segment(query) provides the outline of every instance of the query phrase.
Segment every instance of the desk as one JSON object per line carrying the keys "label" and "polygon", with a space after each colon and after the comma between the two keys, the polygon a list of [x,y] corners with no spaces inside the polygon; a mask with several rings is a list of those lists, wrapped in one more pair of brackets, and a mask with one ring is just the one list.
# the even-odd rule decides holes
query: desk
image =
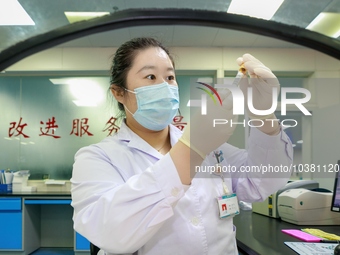
{"label": "desk", "polygon": [[298,255],[283,243],[286,241],[291,242],[297,242],[300,240],[280,232],[283,229],[317,228],[324,231],[340,235],[340,226],[304,226],[296,225],[277,219],[272,218],[249,211],[241,211],[240,215],[234,216],[234,224],[237,229],[236,235],[238,247],[246,254],[255,255],[259,254],[262,255]]}
{"label": "desk", "polygon": [[[0,232],[0,240],[5,240],[9,236],[15,237],[12,243],[6,241],[6,245],[13,245],[14,248],[2,247],[0,242],[0,254],[13,255],[25,255],[41,246],[55,244],[55,247],[66,244],[70,246],[74,246],[75,254],[89,254],[88,248],[90,243],[79,234],[73,231],[72,215],[73,211],[70,205],[70,201],[71,197],[69,192],[38,192],[34,193],[22,193],[0,194],[0,215],[6,218],[0,217],[0,224],[2,219],[4,224],[13,224],[9,221],[16,222],[15,227],[10,228],[11,232]],[[238,247],[246,254],[257,255],[295,255],[297,254],[284,244],[285,241],[296,242],[300,240],[282,233],[280,229],[300,229],[306,227],[314,227],[332,233],[340,235],[340,226],[300,226],[258,214],[251,211],[241,211],[242,213],[234,218],[234,223],[237,229],[236,235]],[[50,232],[59,232],[60,229],[64,230],[67,229],[66,234],[61,239],[53,237]]]}
{"label": "desk", "polygon": [[[15,193],[0,194],[0,223],[2,231],[0,231],[0,254],[13,255],[26,255],[41,247],[68,247],[74,249],[75,254],[89,254],[89,242],[83,237],[74,231],[72,218],[73,214],[73,209],[70,205],[71,201],[71,197],[70,192],[42,192],[26,193],[21,192]],[[4,229],[9,231],[3,231]]]}

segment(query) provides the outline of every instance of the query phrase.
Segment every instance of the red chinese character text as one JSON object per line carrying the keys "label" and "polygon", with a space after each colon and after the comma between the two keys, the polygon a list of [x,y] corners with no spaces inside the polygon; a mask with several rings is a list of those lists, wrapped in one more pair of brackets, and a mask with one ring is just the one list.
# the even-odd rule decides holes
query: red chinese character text
{"label": "red chinese character text", "polygon": [[103,132],[108,131],[109,131],[108,137],[109,136],[113,133],[117,133],[120,128],[114,123],[117,121],[117,118],[113,117],[111,117],[105,125],[105,126],[109,126],[107,128],[103,130]]}
{"label": "red chinese character text", "polygon": [[22,135],[25,138],[29,138],[29,136],[23,133],[23,129],[24,129],[26,125],[27,127],[27,123],[23,124],[21,124],[22,118],[21,116],[20,119],[19,123],[13,122],[10,123],[10,125],[11,125],[9,129],[8,134],[9,137]]}
{"label": "red chinese character text", "polygon": [[[46,126],[45,128],[46,132],[44,132],[42,127],[40,128],[41,134],[38,135],[40,136],[50,136],[57,139],[61,137],[60,136],[54,135],[55,130],[59,127],[58,126],[56,123],[55,117],[52,117],[52,119],[48,119],[48,122],[46,122]],[[40,124],[42,125],[45,123],[42,121],[40,121]]]}
{"label": "red chinese character text", "polygon": [[187,124],[187,122],[181,122],[184,117],[180,115],[176,116],[173,119],[173,125],[174,125],[181,130],[185,129],[184,128]]}
{"label": "red chinese character text", "polygon": [[71,135],[73,134],[77,136],[81,137],[86,134],[86,135],[91,136],[93,136],[93,134],[88,131],[89,127],[88,122],[88,118],[84,118],[80,119],[74,119],[73,122],[72,130],[70,134]]}

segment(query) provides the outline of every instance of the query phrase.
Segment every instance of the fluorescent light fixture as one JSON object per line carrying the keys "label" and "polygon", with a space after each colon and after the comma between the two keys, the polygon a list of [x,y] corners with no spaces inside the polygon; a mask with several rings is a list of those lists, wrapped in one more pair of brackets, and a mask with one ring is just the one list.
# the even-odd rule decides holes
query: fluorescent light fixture
{"label": "fluorescent light fixture", "polygon": [[57,78],[55,79],[49,79],[51,83],[52,82],[55,85],[67,85],[71,83],[72,83],[72,79],[76,79],[74,78]]}
{"label": "fluorescent light fixture", "polygon": [[306,27],[306,29],[320,33],[330,37],[337,38],[340,36],[340,13],[322,12]]}
{"label": "fluorescent light fixture", "polygon": [[72,102],[79,107],[94,107],[98,106],[98,104],[104,100],[105,94],[103,89],[99,84],[108,84],[107,78],[89,77],[71,77],[69,78],[61,78],[49,79],[52,84],[57,85],[67,85],[74,99]]}
{"label": "fluorescent light fixture", "polygon": [[295,143],[302,144],[303,144],[303,140],[299,140]]}
{"label": "fluorescent light fixture", "polygon": [[333,33],[333,36],[330,37],[337,38],[340,36],[340,28],[334,35]]}
{"label": "fluorescent light fixture", "polygon": [[296,144],[292,144],[293,149],[295,146],[296,148]]}
{"label": "fluorescent light fixture", "polygon": [[282,4],[284,0],[232,0],[227,12],[241,15],[245,15],[257,18],[265,19],[266,20],[270,20],[274,15],[278,9]]}
{"label": "fluorescent light fixture", "polygon": [[72,101],[76,106],[81,107],[95,107],[97,106],[96,102],[95,102],[88,100],[74,100]]}
{"label": "fluorescent light fixture", "polygon": [[84,106],[93,107],[98,105],[96,104],[104,100],[104,92],[97,82],[89,78],[79,78],[77,79],[73,79],[71,83],[69,83],[69,88],[72,95],[77,99],[72,101],[78,106]]}
{"label": "fluorescent light fixture", "polygon": [[85,20],[87,20],[103,16],[110,14],[110,12],[64,12],[65,15],[69,22],[69,23],[73,23]]}
{"label": "fluorescent light fixture", "polygon": [[5,140],[13,140],[9,137],[4,137]]}
{"label": "fluorescent light fixture", "polygon": [[34,21],[31,18],[17,0],[1,0],[0,3],[0,26],[18,26],[31,25],[35,25]]}

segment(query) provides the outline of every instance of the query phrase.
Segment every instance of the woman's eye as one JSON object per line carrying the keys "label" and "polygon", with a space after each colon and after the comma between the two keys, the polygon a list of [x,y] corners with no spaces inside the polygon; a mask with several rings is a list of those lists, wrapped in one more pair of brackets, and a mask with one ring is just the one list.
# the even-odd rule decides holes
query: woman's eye
{"label": "woman's eye", "polygon": [[146,78],[152,80],[156,79],[155,75],[150,75],[146,76]]}
{"label": "woman's eye", "polygon": [[175,80],[175,77],[173,76],[168,76],[168,80]]}

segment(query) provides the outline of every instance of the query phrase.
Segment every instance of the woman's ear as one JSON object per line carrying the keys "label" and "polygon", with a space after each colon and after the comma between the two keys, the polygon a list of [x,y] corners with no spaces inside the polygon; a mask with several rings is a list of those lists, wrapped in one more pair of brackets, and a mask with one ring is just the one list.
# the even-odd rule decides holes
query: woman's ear
{"label": "woman's ear", "polygon": [[117,101],[123,104],[124,94],[124,90],[120,87],[114,84],[111,84],[110,88],[111,92]]}

